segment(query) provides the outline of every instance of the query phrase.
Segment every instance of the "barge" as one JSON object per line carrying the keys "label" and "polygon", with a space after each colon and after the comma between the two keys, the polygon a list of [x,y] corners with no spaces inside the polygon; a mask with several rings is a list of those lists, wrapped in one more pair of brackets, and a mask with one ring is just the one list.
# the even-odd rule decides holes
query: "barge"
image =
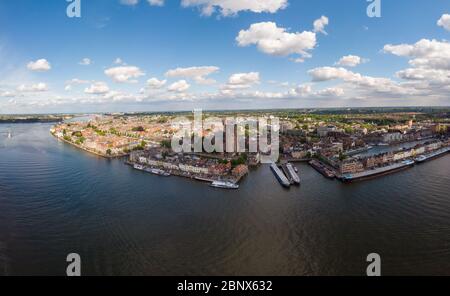
{"label": "barge", "polygon": [[334,172],[328,168],[318,160],[311,160],[309,163],[310,165],[320,173],[326,177],[330,179],[334,179],[336,176]]}
{"label": "barge", "polygon": [[346,174],[342,175],[341,180],[344,182],[350,182],[368,179],[388,174],[409,168],[415,165],[415,161],[411,160],[404,160],[404,161],[386,166],[372,169],[357,173],[351,174]]}
{"label": "barge", "polygon": [[414,159],[418,163],[422,163],[426,161],[431,160],[435,158],[439,157],[450,151],[450,147],[447,147],[443,148],[428,154],[423,154]]}
{"label": "barge", "polygon": [[275,163],[272,163],[270,167],[272,171],[282,186],[289,188],[291,184],[289,181],[283,173],[278,167]]}

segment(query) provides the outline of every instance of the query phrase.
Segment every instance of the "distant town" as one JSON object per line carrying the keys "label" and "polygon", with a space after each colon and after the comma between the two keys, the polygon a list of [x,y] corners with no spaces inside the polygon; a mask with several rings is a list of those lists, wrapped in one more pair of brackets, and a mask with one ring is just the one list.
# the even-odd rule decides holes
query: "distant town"
{"label": "distant town", "polygon": [[[343,109],[329,110],[284,110],[207,112],[206,116],[220,118],[225,122],[230,115],[246,118],[268,117],[275,116],[279,118],[279,159],[278,164],[282,169],[273,171],[283,186],[288,187],[296,182],[295,174],[291,168],[284,166],[291,162],[307,162],[327,178],[336,178],[344,182],[370,178],[408,168],[414,165],[439,156],[450,151],[450,110],[443,108],[421,110],[410,108],[394,109],[375,108],[358,110]],[[257,167],[260,163],[261,153],[239,152],[219,152],[209,153],[203,152],[175,153],[171,148],[171,140],[178,130],[173,124],[173,120],[181,114],[118,114],[94,114],[87,120],[80,121],[74,120],[66,121],[56,124],[50,132],[59,139],[86,151],[108,158],[125,157],[127,163],[137,169],[162,176],[176,175],[216,183],[217,187],[229,188],[238,183],[249,171],[251,167]],[[203,129],[200,136],[205,137],[214,132],[209,129]],[[192,118],[192,113],[183,113],[188,118]]]}

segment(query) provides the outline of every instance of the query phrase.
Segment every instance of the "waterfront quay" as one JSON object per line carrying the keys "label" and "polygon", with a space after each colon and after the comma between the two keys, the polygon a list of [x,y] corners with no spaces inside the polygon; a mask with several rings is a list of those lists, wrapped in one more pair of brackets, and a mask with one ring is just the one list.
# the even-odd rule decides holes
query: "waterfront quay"
{"label": "waterfront quay", "polygon": [[236,164],[229,160],[223,159],[208,158],[191,154],[174,153],[167,149],[156,148],[152,148],[144,151],[135,151],[130,153],[127,163],[141,166],[145,168],[152,168],[161,170],[175,176],[185,177],[202,181],[212,182],[217,180],[238,183],[249,172],[247,164],[242,163]]}
{"label": "waterfront quay", "polygon": [[392,173],[412,167],[416,163],[420,163],[444,155],[450,151],[450,139],[429,139],[431,140],[422,144],[418,144],[412,148],[405,148],[394,151],[387,152],[369,156],[361,157],[356,156],[339,160],[335,158],[322,156],[310,162],[311,166],[326,177],[331,178],[335,177],[344,182],[368,179]]}

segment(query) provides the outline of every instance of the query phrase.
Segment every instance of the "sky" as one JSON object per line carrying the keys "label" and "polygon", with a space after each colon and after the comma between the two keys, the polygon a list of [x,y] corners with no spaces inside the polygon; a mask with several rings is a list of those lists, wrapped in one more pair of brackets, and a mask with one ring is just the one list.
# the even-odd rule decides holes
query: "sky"
{"label": "sky", "polygon": [[0,114],[156,111],[178,111],[199,108],[211,110],[234,109],[406,106],[450,106],[450,0],[381,0],[381,17],[368,17],[367,8],[371,3],[364,0],[81,0],[81,17],[69,18],[67,14],[68,0],[0,0]]}

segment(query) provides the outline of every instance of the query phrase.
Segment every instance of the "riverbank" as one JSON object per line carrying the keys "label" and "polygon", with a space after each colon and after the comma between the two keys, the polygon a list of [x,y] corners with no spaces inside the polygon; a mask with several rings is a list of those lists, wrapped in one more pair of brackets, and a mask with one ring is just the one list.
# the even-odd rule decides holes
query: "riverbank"
{"label": "riverbank", "polygon": [[61,141],[77,148],[86,152],[102,157],[107,159],[111,159],[124,157],[130,155],[125,153],[118,155],[110,155],[99,152],[85,147],[67,140],[63,138],[61,138],[57,136],[53,133],[50,133],[52,136]]}
{"label": "riverbank", "polygon": [[[169,169],[163,169],[163,171],[173,176],[187,178],[198,181],[203,182],[209,182],[209,183],[220,180],[221,181],[228,181],[237,184],[240,182],[245,175],[237,176],[223,176],[207,175],[198,173],[188,172],[184,172],[179,170]],[[145,169],[154,169],[161,170],[162,168],[160,167],[145,165],[127,160],[125,164],[135,168],[135,164],[141,166]]]}

